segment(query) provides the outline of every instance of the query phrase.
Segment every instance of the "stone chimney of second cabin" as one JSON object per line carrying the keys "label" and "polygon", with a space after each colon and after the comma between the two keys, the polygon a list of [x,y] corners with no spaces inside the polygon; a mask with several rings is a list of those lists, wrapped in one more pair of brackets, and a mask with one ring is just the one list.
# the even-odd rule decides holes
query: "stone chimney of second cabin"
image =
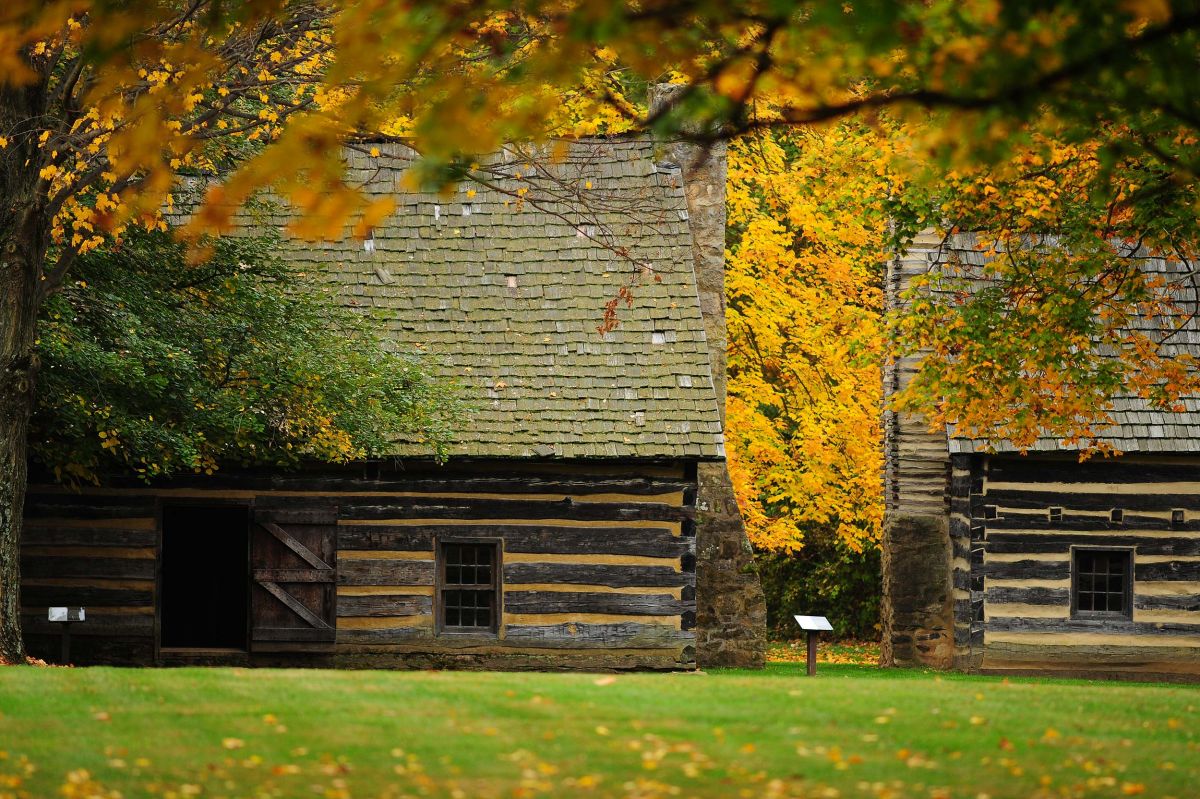
{"label": "stone chimney of second cabin", "polygon": [[[697,665],[758,668],[764,664],[766,645],[766,612],[765,601],[725,461],[698,464],[697,570]],[[723,428],[725,421],[727,344],[724,285],[725,251],[725,191],[727,170],[726,145],[722,140],[706,146],[680,139],[662,142],[663,158],[681,167],[692,237],[695,270],[715,392]],[[650,88],[651,114],[671,104],[686,87],[661,83]]]}

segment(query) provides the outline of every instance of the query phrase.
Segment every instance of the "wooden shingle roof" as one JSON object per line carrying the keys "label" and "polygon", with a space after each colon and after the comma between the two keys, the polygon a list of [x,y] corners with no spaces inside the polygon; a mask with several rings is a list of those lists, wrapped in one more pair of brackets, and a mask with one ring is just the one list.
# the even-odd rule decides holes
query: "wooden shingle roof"
{"label": "wooden shingle roof", "polygon": [[[428,352],[445,375],[459,379],[476,410],[458,433],[452,455],[483,457],[576,457],[717,458],[725,455],[693,265],[692,241],[679,167],[663,163],[652,140],[620,138],[575,141],[554,153],[543,151],[534,158],[506,151],[484,164],[491,186],[465,182],[448,195],[410,191],[403,177],[412,155],[400,144],[381,144],[377,156],[348,150],[349,180],[370,195],[392,195],[397,209],[366,239],[351,237],[336,243],[285,242],[284,257],[303,268],[322,271],[346,303],[371,311],[392,341]],[[634,274],[641,274],[631,308],[620,303],[618,327],[605,335],[598,332],[606,304]],[[282,211],[242,219],[245,224],[286,225],[289,215]]]}
{"label": "wooden shingle roof", "polygon": [[[1107,411],[1115,423],[1099,430],[1101,440],[1124,452],[1155,453],[1200,453],[1200,396],[1185,396],[1180,399],[1182,411],[1162,410],[1141,397],[1130,395],[1116,395]],[[1163,278],[1184,315],[1184,324],[1167,335],[1161,319],[1137,317],[1138,329],[1162,335],[1162,351],[1169,355],[1189,354],[1200,358],[1200,276],[1190,264],[1153,257],[1143,249],[1130,256],[1144,272]],[[959,235],[934,245],[927,239],[926,246],[914,248],[906,254],[908,278],[927,271],[936,271],[949,264],[957,265],[957,271],[966,266],[966,274],[987,261],[974,246],[973,236]],[[1009,442],[988,442],[956,436],[949,430],[949,451],[956,454],[986,451],[990,443],[993,451],[1011,452],[1016,450]],[[1074,450],[1053,437],[1041,437],[1029,450],[1044,452]]]}

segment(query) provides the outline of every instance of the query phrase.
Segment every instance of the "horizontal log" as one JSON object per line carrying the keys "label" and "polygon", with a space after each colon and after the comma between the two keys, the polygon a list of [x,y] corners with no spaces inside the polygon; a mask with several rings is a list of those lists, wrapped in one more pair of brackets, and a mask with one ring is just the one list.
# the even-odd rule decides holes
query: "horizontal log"
{"label": "horizontal log", "polygon": [[560,649],[593,648],[597,649],[612,648],[636,649],[641,648],[666,648],[693,645],[695,641],[695,632],[680,630],[669,626],[628,622],[612,624],[569,623],[550,625],[510,625],[505,628],[504,641],[508,645]]}
{"label": "horizontal log", "polygon": [[[79,636],[152,636],[154,631],[154,618],[152,614],[123,614],[105,615],[89,611],[84,622],[70,623],[70,634],[72,638]],[[37,635],[37,634],[61,636],[63,624],[48,621],[46,610],[39,609],[35,611],[23,611],[21,615],[23,629],[26,634]]]}
{"label": "horizontal log", "polygon": [[24,518],[31,519],[67,517],[81,519],[96,519],[133,518],[155,516],[158,501],[152,495],[94,494],[35,494],[27,495],[24,507]]}
{"label": "horizontal log", "polygon": [[323,478],[295,479],[285,482],[275,481],[270,485],[261,481],[246,483],[247,487],[283,491],[323,491],[332,494],[386,494],[421,493],[433,496],[459,493],[577,495],[602,494],[625,494],[639,496],[659,496],[694,489],[694,483],[686,480],[666,478],[634,477],[630,478],[597,476],[593,478],[582,476],[574,479],[562,476],[556,477],[533,474],[525,476],[513,476],[510,469],[502,469],[507,473],[501,477],[467,473],[457,477],[367,480],[360,478]]}
{"label": "horizontal log", "polygon": [[659,557],[680,557],[688,545],[667,529],[655,527],[579,527],[544,525],[451,525],[391,526],[342,524],[338,530],[338,549],[362,550],[432,551],[434,538],[457,536],[503,537],[505,552],[565,554],[629,554]]}
{"label": "horizontal log", "polygon": [[994,617],[986,621],[986,631],[991,632],[1040,632],[1063,633],[1163,636],[1200,636],[1200,623],[1190,624],[1171,622],[1137,622],[1122,618],[1103,619],[1081,618],[1058,619],[1054,618]]}
{"label": "horizontal log", "polygon": [[1115,483],[1128,484],[1170,482],[1183,482],[1200,483],[1200,466],[1193,457],[1174,463],[1146,463],[1127,456],[1117,460],[1096,460],[1079,463],[1074,457],[1065,461],[1042,458],[1010,458],[993,456],[989,461],[989,481],[1033,483]]}
{"label": "horizontal log", "polygon": [[[401,461],[386,461],[369,464],[358,462],[341,465],[322,464],[300,470],[285,472],[267,467],[245,469],[233,468],[223,469],[212,475],[182,474],[154,481],[148,487],[145,479],[128,475],[107,475],[104,484],[133,494],[185,488],[209,489],[215,487],[222,489],[247,487],[257,491],[349,491],[374,487],[417,486],[424,484],[436,487],[443,482],[455,483],[471,479],[520,481],[530,479],[553,481],[637,481],[690,482],[685,477],[685,462],[632,458],[609,462],[590,460],[561,460],[538,462],[508,458],[456,458],[446,464],[430,459],[406,458]],[[85,487],[79,492],[73,492],[51,484],[48,475],[31,475],[31,487],[39,493],[93,493],[104,490]]]}
{"label": "horizontal log", "polygon": [[[1117,494],[1110,492],[1054,492],[1050,491],[995,489],[990,486],[984,498],[985,504],[1017,509],[1041,509],[1053,506],[1081,510],[1108,510],[1114,508],[1137,511],[1161,511],[1173,509],[1200,510],[1200,493],[1191,494]],[[1200,484],[1196,490],[1200,492]]]}
{"label": "horizontal log", "polygon": [[81,606],[85,607],[154,606],[154,594],[152,590],[139,590],[124,588],[86,587],[82,586],[68,587],[22,585],[21,591],[21,601],[24,606]]}
{"label": "horizontal log", "polygon": [[1070,576],[1070,562],[1066,560],[1058,561],[1028,560],[1006,562],[985,562],[979,569],[979,573],[988,578],[1003,579],[1062,579]]}
{"label": "horizontal log", "polygon": [[35,527],[25,526],[22,535],[22,546],[99,546],[122,547],[149,547],[157,545],[157,534],[154,530],[109,528],[88,528],[84,527],[72,528]]}
{"label": "horizontal log", "polygon": [[383,629],[350,629],[338,628],[336,640],[337,644],[383,644],[430,640],[434,637],[432,626],[409,626]]}
{"label": "horizontal log", "polygon": [[337,527],[337,549],[350,551],[365,550],[422,551],[433,552],[434,535],[443,529],[450,532],[440,534],[476,536],[494,536],[496,528],[487,525],[481,526],[463,526],[465,531],[459,532],[459,526],[417,526],[399,525],[395,526],[342,524]]}
{"label": "horizontal log", "polygon": [[299,499],[294,497],[256,497],[253,515],[254,521],[281,524],[332,525],[337,523],[338,512],[335,498],[330,498],[320,506],[314,506],[304,501],[308,498]]}
{"label": "horizontal log", "polygon": [[1200,594],[1162,595],[1151,595],[1135,594],[1134,601],[1134,609],[1158,610],[1200,611]]}
{"label": "horizontal log", "polygon": [[1135,581],[1153,581],[1165,581],[1180,580],[1187,581],[1200,580],[1200,561],[1171,561],[1148,563],[1138,562],[1135,557],[1134,571]]}
{"label": "horizontal log", "polygon": [[987,587],[984,600],[988,603],[1047,605],[1057,605],[1070,606],[1070,591],[1067,587],[1062,589],[1039,587],[1020,588],[1012,587]]}
{"label": "horizontal log", "polygon": [[[72,628],[71,663],[78,665],[101,665],[146,666],[154,664],[154,639],[152,634],[123,635],[106,633],[102,635],[76,636],[76,629],[82,629],[83,624]],[[29,655],[57,664],[61,654],[61,636],[57,631],[47,634],[33,633],[25,629],[25,642]]]}
{"label": "horizontal log", "polygon": [[[1118,534],[1134,531],[1154,531],[1183,533],[1190,532],[1200,532],[1200,520],[1193,519],[1180,525],[1172,525],[1169,519],[1163,516],[1138,515],[1126,512],[1121,522],[1111,522],[1108,516],[1072,514],[1070,508],[1064,508],[1064,517],[1059,521],[1051,522],[1046,508],[1034,511],[1012,511],[1005,508],[997,519],[976,518],[976,522],[983,522],[990,534],[1011,531],[1032,531],[1035,535],[1042,531],[1082,532],[1095,531]],[[1167,507],[1159,510],[1165,513]]]}
{"label": "horizontal log", "polygon": [[372,559],[370,560],[343,560],[338,567],[338,585],[432,585],[434,580],[434,562],[397,559]]}
{"label": "horizontal log", "polygon": [[1187,556],[1200,555],[1200,537],[1166,536],[1161,537],[1112,534],[1093,535],[1045,534],[1024,535],[1009,533],[1000,534],[989,532],[985,547],[989,553],[1042,553],[1069,552],[1072,546],[1109,546],[1134,547],[1140,555],[1180,555]]}
{"label": "horizontal log", "polygon": [[390,617],[397,616],[428,615],[432,614],[432,597],[423,595],[387,595],[353,596],[339,595],[337,601],[337,612],[339,617],[374,616]]}
{"label": "horizontal log", "polygon": [[149,579],[155,576],[156,561],[152,559],[136,558],[55,557],[38,556],[21,558],[21,574],[28,577],[92,577],[115,578],[138,578]]}
{"label": "horizontal log", "polygon": [[504,595],[504,610],[508,613],[528,614],[573,612],[661,616],[682,614],[686,609],[694,609],[694,603],[683,602],[668,595],[581,592],[510,591]]}
{"label": "horizontal log", "polygon": [[505,585],[548,583],[569,583],[618,587],[683,587],[692,576],[664,566],[556,563],[558,562],[523,562],[519,563],[507,563],[502,567]]}
{"label": "horizontal log", "polygon": [[680,521],[694,517],[694,509],[655,503],[628,503],[475,499],[401,498],[386,500],[376,497],[347,496],[340,499],[340,518],[347,520],[404,519],[559,519],[579,521]]}
{"label": "horizontal log", "polygon": [[660,528],[528,527],[502,528],[506,552],[525,553],[575,554],[622,554],[674,558],[682,557],[694,543],[673,535],[671,530]]}
{"label": "horizontal log", "polygon": [[1024,664],[1043,672],[1049,668],[1080,673],[1121,673],[1124,677],[1131,672],[1200,674],[1200,660],[1197,656],[1197,649],[1189,646],[1154,645],[1136,646],[1105,644],[1052,644],[989,640],[985,649],[984,667],[1019,668]]}

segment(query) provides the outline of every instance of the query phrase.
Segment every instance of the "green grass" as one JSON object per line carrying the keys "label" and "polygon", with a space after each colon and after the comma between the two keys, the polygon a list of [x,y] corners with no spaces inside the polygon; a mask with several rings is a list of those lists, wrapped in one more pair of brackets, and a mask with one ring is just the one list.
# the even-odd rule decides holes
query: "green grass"
{"label": "green grass", "polygon": [[[1112,796],[1195,797],[1200,783],[1200,691],[1198,687],[973,677],[828,664],[811,680],[797,664],[773,664],[767,671],[613,675],[209,669],[3,668],[0,677],[0,791],[27,791],[30,797],[54,797],[73,771],[86,770],[92,782],[125,796],[432,797],[782,797],[837,796],[950,797]],[[76,774],[68,796],[108,796]]]}

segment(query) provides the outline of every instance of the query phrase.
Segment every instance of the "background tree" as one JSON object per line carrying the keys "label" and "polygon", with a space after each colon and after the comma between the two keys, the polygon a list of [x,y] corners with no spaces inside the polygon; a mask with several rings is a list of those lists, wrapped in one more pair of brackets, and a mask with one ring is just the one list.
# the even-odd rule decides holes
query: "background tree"
{"label": "background tree", "polygon": [[277,257],[274,237],[222,237],[204,264],[188,264],[184,245],[167,232],[130,231],[119,245],[83,254],[73,269],[74,278],[43,305],[38,344],[42,378],[30,436],[31,457],[65,483],[97,481],[99,474],[122,470],[150,479],[182,472],[209,473],[226,464],[296,466],[306,461],[336,462],[391,455],[405,448],[443,452],[463,412],[462,399],[452,386],[430,378],[431,364],[416,352],[400,352],[378,335],[379,326],[368,313],[348,307],[317,276],[303,274]]}
{"label": "background tree", "polygon": [[883,510],[881,428],[883,334],[882,279],[889,234],[887,199],[896,185],[891,161],[900,133],[848,121],[833,127],[760,130],[734,140],[730,145],[729,244],[726,278],[729,355],[728,443],[731,476],[768,596],[769,625],[784,634],[794,627],[789,613],[829,612],[842,635],[871,636],[878,620],[878,549]]}
{"label": "background tree", "polygon": [[[1197,234],[1194,208],[1200,200],[1194,183],[1174,180],[1160,162],[1136,155],[1115,157],[1129,131],[1120,125],[1087,142],[1071,143],[1039,137],[1020,147],[1005,162],[983,169],[967,167],[945,176],[939,184],[918,184],[892,199],[892,215],[901,241],[907,229],[934,228],[949,236],[966,231],[985,264],[952,263],[914,282],[906,312],[894,318],[894,330],[900,347],[925,353],[922,368],[899,398],[900,407],[923,411],[933,425],[954,425],[960,434],[992,442],[1007,441],[1024,448],[1047,436],[1085,450],[1110,450],[1101,439],[1114,395],[1139,396],[1164,409],[1179,406],[1181,396],[1200,394],[1200,364],[1194,356],[1175,351],[1170,345],[1195,314]],[[1138,266],[1151,254],[1175,264],[1170,280]],[[1169,199],[1144,202],[1145,192]],[[1151,327],[1138,318],[1155,318]]]}

